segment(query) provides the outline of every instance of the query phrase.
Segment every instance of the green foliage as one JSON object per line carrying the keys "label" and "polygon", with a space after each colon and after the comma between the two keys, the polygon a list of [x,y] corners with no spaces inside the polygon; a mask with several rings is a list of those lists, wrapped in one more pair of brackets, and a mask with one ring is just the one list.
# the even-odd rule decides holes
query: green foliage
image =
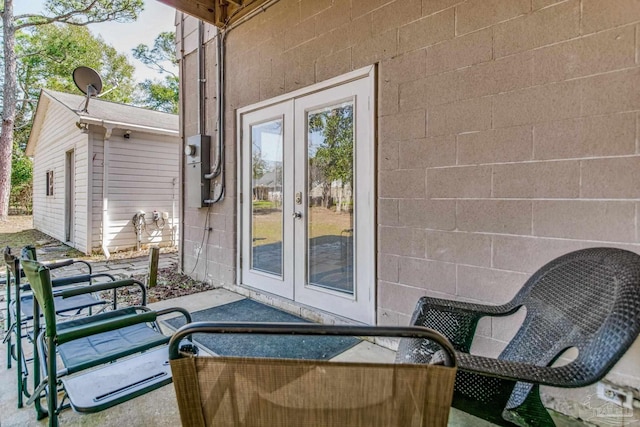
{"label": "green foliage", "polygon": [[162,32],[155,38],[153,48],[143,44],[138,45],[133,51],[133,56],[149,67],[156,70],[160,73],[167,73],[175,77],[175,74],[171,70],[178,62],[175,52],[175,34],[172,32]]}
{"label": "green foliage", "polygon": [[152,81],[148,79],[139,84],[140,93],[138,103],[150,109],[178,114],[179,88],[179,81],[177,76],[165,76],[164,81]]}
{"label": "green foliage", "polygon": [[10,205],[17,208],[24,213],[31,213],[32,209],[32,181],[33,167],[32,162],[24,153],[23,149],[18,144],[16,140],[14,142],[12,157],[11,189],[10,196]]}
{"label": "green foliage", "polygon": [[21,185],[31,181],[33,169],[32,162],[24,153],[22,149],[15,142],[12,155],[13,157],[12,161],[13,163],[11,181],[12,186],[17,185]]}
{"label": "green foliage", "polygon": [[353,178],[353,105],[345,105],[309,115],[309,131],[312,142],[315,134],[321,137],[321,142],[314,144],[315,155],[310,151],[312,167],[316,172],[316,180],[332,182],[340,180],[344,184],[351,183]]}
{"label": "green foliage", "polygon": [[254,211],[257,210],[274,209],[278,207],[276,203],[272,201],[264,200],[254,200],[252,203],[252,207]]}
{"label": "green foliage", "polygon": [[17,25],[41,25],[48,24],[52,22],[64,22],[75,25],[88,25],[88,24],[108,21],[123,22],[128,22],[136,20],[139,14],[144,8],[144,0],[46,0],[43,14],[26,15],[23,21],[19,21]]}
{"label": "green foliage", "polygon": [[18,79],[21,89],[32,99],[37,98],[40,88],[44,88],[71,93],[79,93],[72,79],[72,70],[81,65],[93,68],[104,78],[106,88],[118,81],[119,87],[105,95],[105,99],[127,103],[133,100],[131,95],[135,86],[133,80],[134,67],[128,61],[125,55],[119,53],[99,36],[94,36],[88,28],[61,24],[52,24],[33,28],[29,31],[24,31],[17,35],[16,52],[18,59]]}
{"label": "green foliage", "polygon": [[258,151],[254,151],[252,155],[252,176],[254,180],[258,180],[264,176],[267,171],[268,167],[266,161],[262,158],[262,154]]}
{"label": "green foliage", "polygon": [[177,75],[171,71],[178,62],[175,53],[175,34],[172,32],[162,32],[156,37],[152,48],[146,45],[142,44],[133,49],[133,56],[152,69],[156,70],[161,74],[165,73],[169,74],[162,80],[146,80],[138,85],[138,103],[148,108],[173,113],[178,113],[179,93],[179,80]]}

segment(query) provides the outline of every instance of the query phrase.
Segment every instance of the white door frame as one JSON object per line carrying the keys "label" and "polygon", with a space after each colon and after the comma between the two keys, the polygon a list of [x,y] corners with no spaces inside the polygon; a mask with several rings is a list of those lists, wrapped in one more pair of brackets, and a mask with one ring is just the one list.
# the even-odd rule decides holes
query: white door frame
{"label": "white door frame", "polygon": [[[306,107],[312,108],[317,97],[311,95],[324,93],[339,100],[353,98],[357,96],[347,90],[346,83],[355,83],[363,99],[359,99],[354,116],[357,131],[354,152],[354,173],[358,175],[355,193],[356,212],[354,222],[356,233],[360,230],[364,230],[356,240],[356,256],[354,269],[355,285],[355,292],[353,296],[307,286],[304,272],[300,273],[300,266],[296,267],[294,283],[290,283],[291,271],[284,270],[284,276],[281,282],[283,287],[291,286],[295,293],[273,291],[273,282],[269,280],[264,282],[264,286],[252,284],[248,287],[255,287],[264,291],[277,294],[300,303],[368,324],[375,324],[376,271],[375,182],[375,67],[370,66],[297,91],[239,109],[236,116],[238,133],[237,137],[238,159],[237,165],[238,187],[238,234],[237,285],[246,287],[244,278],[250,273],[246,268],[249,260],[242,259],[244,239],[247,234],[246,228],[250,222],[251,209],[243,209],[243,194],[246,201],[251,183],[246,183],[243,172],[251,160],[243,157],[243,136],[249,131],[247,118],[260,117],[266,110],[265,119],[271,116],[276,117],[283,104],[289,102],[298,104],[303,112]],[[285,232],[299,226],[293,224],[291,200],[283,208],[285,227]],[[299,133],[303,131],[296,125],[295,139],[297,144],[304,144],[305,136]],[[330,300],[324,301],[321,294],[332,295]],[[296,116],[295,123],[301,123],[300,118]],[[368,144],[366,149],[357,145]],[[296,241],[301,233],[297,232]],[[285,119],[285,126],[289,125]]]}

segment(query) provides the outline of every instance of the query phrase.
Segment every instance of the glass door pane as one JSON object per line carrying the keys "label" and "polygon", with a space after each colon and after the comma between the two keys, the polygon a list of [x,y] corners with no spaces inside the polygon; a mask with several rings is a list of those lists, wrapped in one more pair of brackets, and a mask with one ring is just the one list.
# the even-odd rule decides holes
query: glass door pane
{"label": "glass door pane", "polygon": [[354,201],[353,197],[354,155],[354,105],[352,100],[307,112],[307,190],[308,194],[307,221],[307,267],[309,284],[352,295],[354,291],[353,273],[354,259]]}
{"label": "glass door pane", "polygon": [[283,238],[284,234],[283,197],[284,182],[283,169],[283,119],[279,119],[251,126],[251,188],[252,192],[251,215],[251,269],[281,276],[283,271]]}

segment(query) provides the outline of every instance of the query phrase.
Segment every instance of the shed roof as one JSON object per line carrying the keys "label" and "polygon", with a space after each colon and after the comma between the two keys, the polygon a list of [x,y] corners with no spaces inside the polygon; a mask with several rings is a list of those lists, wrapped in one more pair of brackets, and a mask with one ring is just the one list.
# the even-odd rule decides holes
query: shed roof
{"label": "shed roof", "polygon": [[54,103],[65,108],[73,115],[69,117],[75,117],[78,123],[94,124],[108,126],[112,128],[142,130],[151,134],[178,135],[179,124],[178,115],[162,112],[104,100],[96,98],[91,98],[86,112],[81,111],[86,101],[85,96],[66,93],[43,89],[41,92],[36,111],[33,124],[26,151],[27,155],[33,155],[38,138],[46,112]]}
{"label": "shed roof", "polygon": [[177,131],[179,127],[178,115],[133,106],[104,100],[97,98],[92,98],[89,103],[88,108],[88,112],[84,113],[79,111],[83,106],[86,100],[85,96],[66,93],[43,89],[41,96],[45,95],[57,101],[67,107],[79,117],[88,117],[109,122],[128,124],[168,130],[173,130]]}

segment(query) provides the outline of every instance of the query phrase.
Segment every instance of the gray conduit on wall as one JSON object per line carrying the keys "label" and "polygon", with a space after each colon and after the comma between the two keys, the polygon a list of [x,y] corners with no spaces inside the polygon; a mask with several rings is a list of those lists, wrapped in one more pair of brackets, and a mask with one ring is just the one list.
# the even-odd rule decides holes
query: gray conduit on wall
{"label": "gray conduit on wall", "polygon": [[[181,174],[180,179],[183,184],[180,187],[180,230],[181,234],[179,239],[180,245],[179,251],[180,257],[179,263],[181,269],[184,267],[184,249],[185,219],[184,219],[186,210],[185,207],[185,193],[184,189],[185,177],[185,172],[184,159],[180,164]],[[184,33],[185,14],[182,12],[180,23],[180,74],[181,78],[184,78],[186,69],[185,62]],[[180,87],[181,91],[180,98],[180,109],[183,119],[180,125],[181,131],[181,138],[184,143],[186,138],[186,134],[184,122],[185,100],[184,92],[182,89],[182,84],[180,81]]]}
{"label": "gray conduit on wall", "polygon": [[[216,76],[216,104],[217,108],[216,135],[216,155],[210,173],[204,175],[205,179],[212,180],[212,185],[214,196],[204,202],[210,205],[222,201],[225,193],[225,170],[224,149],[225,127],[225,81],[224,77],[225,63],[225,48],[226,36],[231,30],[257,14],[265,11],[280,0],[271,0],[242,18],[237,22],[223,31],[217,28],[216,38],[217,43],[216,48],[217,71]],[[200,135],[204,135],[205,129],[206,112],[205,108],[206,62],[204,52],[204,23],[200,20],[198,30],[198,109],[198,127]],[[186,73],[184,41],[184,27],[185,15],[183,12],[180,28],[181,52],[181,74],[184,78]],[[185,213],[185,198],[183,189],[181,204],[181,228],[184,232],[185,223],[184,219]],[[184,238],[180,238],[181,245],[180,250],[181,258],[180,263],[184,266]],[[183,92],[180,108],[184,115],[185,109],[185,97]],[[182,128],[182,140],[186,139],[186,133],[183,119]],[[184,167],[183,167],[181,180],[185,183]],[[215,178],[219,178],[219,184]],[[210,151],[209,156],[213,155]]]}
{"label": "gray conduit on wall", "polygon": [[[204,201],[209,205],[223,200],[225,191],[225,158],[224,154],[225,146],[225,79],[226,37],[230,31],[254,16],[265,11],[280,0],[271,0],[248,14],[232,25],[223,30],[217,29],[216,37],[217,41],[216,57],[217,65],[216,86],[217,126],[216,139],[216,157],[212,165],[211,172],[204,175],[205,179],[212,180],[211,186],[213,195],[211,199]],[[203,50],[204,45],[203,34],[203,29],[204,23],[200,21],[199,32],[199,50],[198,54],[199,66],[199,74],[200,87],[202,91],[205,83],[206,63]],[[198,113],[201,121],[204,117],[204,95],[199,92],[200,100],[199,106],[202,110]],[[204,129],[201,129],[200,134],[204,135]],[[218,184],[216,178],[221,179]]]}
{"label": "gray conduit on wall", "polygon": [[[217,41],[216,50],[217,71],[216,78],[216,104],[217,108],[216,137],[216,157],[210,173],[204,175],[205,179],[212,180],[212,192],[214,197],[205,201],[208,205],[221,201],[224,197],[225,184],[224,151],[224,140],[225,134],[224,130],[225,126],[224,115],[224,60],[225,56],[224,51],[226,33],[217,29],[216,40]],[[200,72],[204,73],[204,64],[200,64]],[[204,59],[204,52],[201,57],[199,52],[199,58]],[[218,184],[216,178],[220,177],[220,184]],[[203,51],[203,42],[200,47]],[[215,192],[218,187],[219,191]]]}

